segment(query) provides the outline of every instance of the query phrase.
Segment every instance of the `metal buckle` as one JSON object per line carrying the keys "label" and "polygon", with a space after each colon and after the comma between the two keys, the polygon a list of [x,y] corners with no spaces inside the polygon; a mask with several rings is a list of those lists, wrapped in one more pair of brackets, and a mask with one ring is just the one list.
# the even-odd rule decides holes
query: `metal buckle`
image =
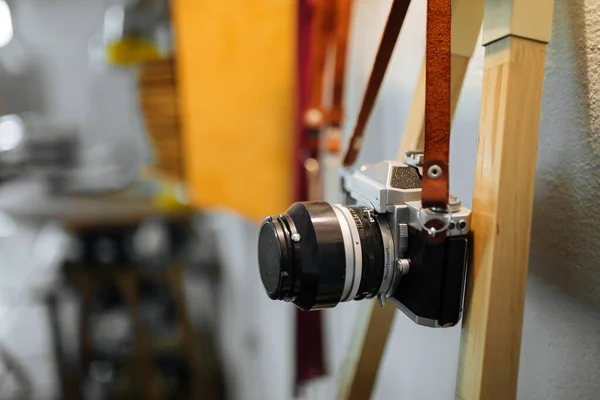
{"label": "metal buckle", "polygon": [[[421,208],[418,213],[417,217],[423,228],[427,232],[430,237],[435,237],[437,234],[448,230],[450,224],[452,220],[452,213],[451,208],[449,205],[446,210],[442,211],[438,211],[427,208]],[[439,229],[432,227],[430,228],[426,226],[426,223],[435,219],[445,221],[445,224]]]}
{"label": "metal buckle", "polygon": [[410,150],[405,152],[405,159],[404,163],[407,165],[415,167],[422,167],[424,163],[424,155],[423,151],[416,151]]}

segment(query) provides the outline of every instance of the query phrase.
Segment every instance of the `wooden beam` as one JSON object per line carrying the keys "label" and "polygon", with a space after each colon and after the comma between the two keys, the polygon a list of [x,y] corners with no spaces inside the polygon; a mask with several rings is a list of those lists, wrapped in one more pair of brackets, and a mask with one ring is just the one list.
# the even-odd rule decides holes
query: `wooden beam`
{"label": "wooden beam", "polygon": [[[424,125],[425,103],[425,64],[423,63],[415,91],[413,97],[406,124],[404,130],[397,156],[398,161],[404,161],[405,152],[411,150],[422,150],[424,147]],[[452,68],[450,73],[454,73],[454,68]]]}
{"label": "wooden beam", "polygon": [[373,301],[361,303],[351,341],[349,355],[345,360],[340,382],[338,398],[345,400],[365,400],[370,398],[374,388],[382,357],[392,324],[396,310],[391,304],[381,307]]}
{"label": "wooden beam", "polygon": [[[341,378],[338,399],[344,400],[370,399],[376,380],[377,374],[395,314],[395,309],[389,304],[385,307],[381,307],[374,301],[362,303],[354,328],[351,345]],[[451,90],[452,112],[456,108],[467,68],[478,39],[483,17],[483,0],[454,0],[453,4],[452,37],[452,86]],[[404,156],[404,150],[423,149],[424,125],[425,86],[425,68],[424,63],[409,113],[409,118],[403,136],[398,157],[402,160]]]}
{"label": "wooden beam", "polygon": [[485,17],[482,38],[482,43],[486,45],[508,36],[516,36],[546,43],[550,42],[551,34],[553,7],[553,2],[548,0],[485,0]]}
{"label": "wooden beam", "polygon": [[[454,115],[470,59],[474,53],[482,23],[484,8],[484,0],[471,1],[461,0],[454,0],[452,7],[452,54],[451,77],[452,115]],[[424,61],[414,94],[398,153],[397,159],[403,161],[405,152],[409,150],[422,150],[424,146],[425,83],[425,66]]]}
{"label": "wooden beam", "polygon": [[486,49],[484,68],[479,140],[472,215],[472,227],[474,248],[468,278],[456,397],[461,400],[490,399],[516,399],[518,373],[528,262],[540,112],[543,84],[546,44],[551,37],[553,0],[486,0],[482,39]]}
{"label": "wooden beam", "polygon": [[[416,87],[404,132],[402,138],[397,157],[398,161],[404,161],[404,155],[407,150],[423,150],[424,146],[424,125],[425,103],[425,65],[423,64],[419,79]],[[451,60],[451,110],[453,116],[454,114],[470,59],[470,57],[453,54]]]}
{"label": "wooden beam", "polygon": [[472,227],[474,248],[469,275],[461,344],[461,360],[458,377],[457,398],[464,400],[487,399],[516,399],[521,336],[528,263],[539,125],[546,45],[539,41],[510,36],[486,46],[479,140],[472,215]]}

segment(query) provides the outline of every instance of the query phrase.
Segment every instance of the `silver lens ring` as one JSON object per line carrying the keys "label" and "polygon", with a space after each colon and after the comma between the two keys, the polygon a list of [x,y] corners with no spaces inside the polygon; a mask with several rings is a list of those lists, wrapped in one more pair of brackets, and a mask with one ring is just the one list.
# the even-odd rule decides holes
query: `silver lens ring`
{"label": "silver lens ring", "polygon": [[341,301],[346,301],[351,289],[354,277],[354,259],[353,241],[349,226],[348,225],[342,212],[338,209],[337,205],[333,205],[332,207],[338,219],[342,234],[345,252],[346,268],[344,287],[341,298]]}
{"label": "silver lens ring", "polygon": [[346,274],[344,286],[342,293],[341,301],[349,301],[354,299],[359,291],[362,275],[362,253],[361,242],[359,232],[354,219],[349,210],[343,205],[336,204],[331,206],[338,217],[344,242],[346,261]]}
{"label": "silver lens ring", "polygon": [[387,220],[383,215],[378,215],[377,218],[381,233],[384,250],[384,266],[383,277],[381,285],[377,295],[386,297],[390,295],[394,285],[395,277],[395,254],[393,237]]}

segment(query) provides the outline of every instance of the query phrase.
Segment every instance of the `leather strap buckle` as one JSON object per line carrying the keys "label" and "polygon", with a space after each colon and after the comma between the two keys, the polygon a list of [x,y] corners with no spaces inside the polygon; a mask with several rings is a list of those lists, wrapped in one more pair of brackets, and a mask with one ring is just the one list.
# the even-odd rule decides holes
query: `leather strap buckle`
{"label": "leather strap buckle", "polygon": [[[452,212],[450,206],[445,210],[438,210],[430,208],[421,208],[418,213],[417,217],[423,228],[429,237],[434,238],[439,234],[444,232],[448,230],[452,219]],[[439,221],[443,224],[441,227],[429,226],[427,225],[433,221]]]}

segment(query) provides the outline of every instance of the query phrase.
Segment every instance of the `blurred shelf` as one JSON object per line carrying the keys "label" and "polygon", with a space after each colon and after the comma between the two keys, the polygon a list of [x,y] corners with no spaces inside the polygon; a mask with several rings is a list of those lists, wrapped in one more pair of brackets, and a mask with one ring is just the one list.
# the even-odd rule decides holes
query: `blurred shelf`
{"label": "blurred shelf", "polygon": [[0,186],[0,212],[4,212],[14,216],[35,219],[49,219],[60,220],[69,225],[79,226],[84,225],[118,225],[135,221],[152,216],[167,218],[184,218],[192,215],[192,210],[182,208],[178,210],[165,210],[159,207],[149,199],[130,192],[124,192],[107,195],[100,195],[54,196],[47,192],[43,186],[36,182],[17,182]]}

